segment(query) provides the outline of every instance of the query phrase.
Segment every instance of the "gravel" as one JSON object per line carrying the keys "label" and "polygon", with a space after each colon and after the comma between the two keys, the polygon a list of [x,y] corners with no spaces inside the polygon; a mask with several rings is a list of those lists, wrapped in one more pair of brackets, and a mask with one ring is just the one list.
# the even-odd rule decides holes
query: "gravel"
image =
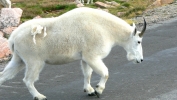
{"label": "gravel", "polygon": [[0,62],[0,73],[2,71],[7,64],[9,62],[5,61],[4,62]]}
{"label": "gravel", "polygon": [[143,23],[142,17],[143,16],[146,20],[148,26],[150,26],[157,23],[158,22],[168,20],[172,18],[177,17],[177,0],[175,0],[174,3],[166,5],[163,5],[163,6],[152,9],[149,9],[144,12],[143,15],[139,17],[134,18],[132,19],[136,21],[134,22],[137,22],[138,27],[141,27],[143,25],[142,21]]}

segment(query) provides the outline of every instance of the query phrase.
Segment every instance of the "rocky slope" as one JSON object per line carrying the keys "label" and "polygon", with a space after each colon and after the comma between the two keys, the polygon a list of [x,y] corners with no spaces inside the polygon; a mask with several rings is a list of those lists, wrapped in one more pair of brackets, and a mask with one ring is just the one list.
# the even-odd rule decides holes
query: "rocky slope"
{"label": "rocky slope", "polygon": [[177,17],[177,0],[175,1],[174,2],[174,3],[166,5],[163,5],[163,6],[152,9],[147,9],[143,14],[143,15],[139,17],[132,19],[134,20],[140,25],[142,25],[142,19],[141,17],[143,16],[146,20],[148,25],[152,25],[160,21],[168,20],[168,19],[172,18]]}

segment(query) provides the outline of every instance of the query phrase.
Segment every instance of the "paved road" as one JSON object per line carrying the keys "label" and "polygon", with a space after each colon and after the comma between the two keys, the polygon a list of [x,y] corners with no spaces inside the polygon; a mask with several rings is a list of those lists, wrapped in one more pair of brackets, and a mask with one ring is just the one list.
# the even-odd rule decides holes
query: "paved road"
{"label": "paved road", "polygon": [[[56,66],[46,65],[40,76],[40,80],[35,84],[37,89],[42,93],[47,96],[48,100],[177,100],[177,18],[172,20],[160,23],[159,25],[152,26],[147,30],[143,40],[144,58],[144,62],[140,64],[134,64],[126,60],[126,52],[120,47],[114,47],[111,53],[104,61],[107,66],[109,67],[110,77],[106,85],[106,89],[105,90],[99,99],[95,97],[88,97],[83,91],[83,76],[80,67],[80,63],[76,62],[60,66]],[[24,76],[24,71],[20,72],[15,78],[9,81],[4,83],[2,87],[0,87],[0,100],[33,100],[22,80]],[[93,72],[92,82],[92,86],[96,86],[100,77]]]}

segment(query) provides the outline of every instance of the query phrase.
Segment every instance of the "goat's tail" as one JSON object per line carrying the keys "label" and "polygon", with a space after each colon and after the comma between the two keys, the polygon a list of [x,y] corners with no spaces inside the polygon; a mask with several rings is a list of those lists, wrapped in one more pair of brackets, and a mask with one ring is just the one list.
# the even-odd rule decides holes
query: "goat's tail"
{"label": "goat's tail", "polygon": [[8,40],[9,47],[12,53],[14,52],[14,39],[11,35],[10,38]]}

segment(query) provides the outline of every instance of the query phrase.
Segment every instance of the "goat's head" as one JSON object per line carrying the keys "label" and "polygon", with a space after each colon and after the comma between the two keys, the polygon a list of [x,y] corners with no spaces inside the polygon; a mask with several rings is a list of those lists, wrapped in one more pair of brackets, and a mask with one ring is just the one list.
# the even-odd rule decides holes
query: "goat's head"
{"label": "goat's head", "polygon": [[135,24],[133,22],[133,30],[129,39],[124,48],[127,52],[127,58],[129,61],[133,61],[135,63],[141,63],[143,61],[143,57],[142,42],[142,37],[146,29],[146,22],[144,18],[143,17],[144,21],[144,25],[143,28],[141,32],[137,31]]}

